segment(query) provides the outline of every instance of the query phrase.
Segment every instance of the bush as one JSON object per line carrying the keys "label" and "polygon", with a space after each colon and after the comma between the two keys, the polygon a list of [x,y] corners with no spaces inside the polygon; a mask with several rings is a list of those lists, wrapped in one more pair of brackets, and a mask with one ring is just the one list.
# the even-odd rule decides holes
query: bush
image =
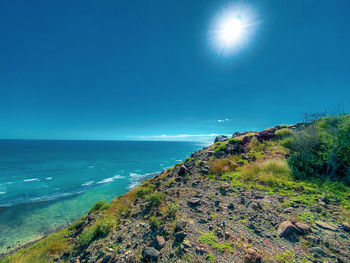
{"label": "bush", "polygon": [[168,206],[168,216],[173,217],[175,217],[178,210],[179,210],[180,206],[177,204],[173,203],[169,203]]}
{"label": "bush", "polygon": [[216,146],[214,150],[216,152],[225,151],[227,147],[227,144],[223,144],[219,143],[218,145],[217,143],[215,144]]}
{"label": "bush", "polygon": [[192,161],[195,159],[192,157],[188,157],[190,158],[186,158],[184,162],[185,163],[187,163]]}
{"label": "bush", "polygon": [[275,133],[275,135],[279,137],[281,139],[287,138],[288,137],[292,135],[292,131],[291,130],[287,128],[282,128],[284,129],[277,130]]}
{"label": "bush", "polygon": [[285,160],[272,159],[259,163],[253,163],[252,165],[245,167],[242,171],[241,177],[243,181],[258,181],[260,184],[275,187],[283,187],[291,178],[290,171],[287,164]]}
{"label": "bush", "polygon": [[96,212],[104,210],[110,207],[110,203],[109,205],[106,201],[102,200],[103,201],[96,202],[92,207],[90,210],[90,213],[96,213]]}
{"label": "bush", "polygon": [[151,216],[149,219],[150,227],[153,229],[158,229],[162,222],[162,220],[161,219],[154,216]]}
{"label": "bush", "polygon": [[234,138],[230,138],[228,141],[229,144],[233,144],[239,141],[238,139]]}
{"label": "bush", "polygon": [[214,174],[222,174],[226,172],[233,171],[237,166],[233,161],[227,158],[221,158],[223,159],[219,159],[212,162],[210,171]]}
{"label": "bush", "polygon": [[315,121],[299,131],[293,133],[291,141],[287,144],[284,145],[291,150],[291,155],[288,159],[288,163],[292,170],[294,177],[299,178],[321,177],[325,177],[341,179],[350,184],[350,118],[349,114],[344,116],[325,117]]}
{"label": "bush", "polygon": [[147,195],[151,194],[153,192],[154,186],[153,184],[149,184],[148,186],[143,186],[139,187],[139,188],[136,193],[136,195],[138,198],[142,198],[146,196]]}
{"label": "bush", "polygon": [[157,207],[161,204],[164,199],[165,195],[164,193],[156,192],[151,194],[150,194],[145,197],[146,200],[150,202],[152,207]]}

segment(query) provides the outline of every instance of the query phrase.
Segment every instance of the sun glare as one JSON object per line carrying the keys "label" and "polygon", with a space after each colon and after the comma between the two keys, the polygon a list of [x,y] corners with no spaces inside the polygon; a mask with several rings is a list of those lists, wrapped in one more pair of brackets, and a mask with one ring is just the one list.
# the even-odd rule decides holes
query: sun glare
{"label": "sun glare", "polygon": [[256,15],[254,11],[249,6],[242,5],[235,3],[226,8],[222,10],[216,15],[214,20],[209,31],[209,36],[210,42],[214,49],[220,54],[224,56],[231,55],[239,51],[243,48],[248,45],[250,39],[259,23]]}

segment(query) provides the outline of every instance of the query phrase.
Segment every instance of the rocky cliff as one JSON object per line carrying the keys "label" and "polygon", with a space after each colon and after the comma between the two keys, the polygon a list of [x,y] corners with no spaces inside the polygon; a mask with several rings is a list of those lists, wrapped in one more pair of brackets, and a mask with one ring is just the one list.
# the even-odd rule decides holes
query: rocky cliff
{"label": "rocky cliff", "polygon": [[138,187],[108,204],[100,202],[91,209],[90,213],[61,231],[41,241],[6,258],[1,262],[97,262],[101,263],[114,262],[350,262],[350,245],[349,204],[350,192],[348,187],[338,182],[322,181],[300,181],[293,178],[286,162],[289,151],[280,144],[282,134],[289,130],[302,129],[302,124],[291,126],[278,126],[259,132],[235,133],[232,138],[218,137],[215,144],[192,154],[188,159],[144,182]]}

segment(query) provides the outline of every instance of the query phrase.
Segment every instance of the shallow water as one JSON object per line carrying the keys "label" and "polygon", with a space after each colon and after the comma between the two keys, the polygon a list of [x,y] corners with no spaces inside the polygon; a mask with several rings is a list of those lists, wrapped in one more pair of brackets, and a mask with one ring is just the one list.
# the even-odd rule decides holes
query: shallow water
{"label": "shallow water", "polygon": [[142,180],[149,177],[186,158],[190,153],[203,147],[201,143],[182,142],[91,141],[42,141],[20,140],[0,140],[0,253],[6,252],[14,247],[41,237],[46,233],[62,226],[86,213],[94,202],[101,200],[109,201],[136,186]]}

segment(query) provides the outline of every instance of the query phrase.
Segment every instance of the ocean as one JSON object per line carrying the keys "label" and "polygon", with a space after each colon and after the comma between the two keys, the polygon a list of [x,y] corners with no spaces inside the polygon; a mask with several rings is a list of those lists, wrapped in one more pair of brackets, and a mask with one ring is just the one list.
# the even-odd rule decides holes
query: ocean
{"label": "ocean", "polygon": [[95,202],[102,200],[109,201],[138,185],[140,181],[152,176],[183,160],[193,152],[200,149],[206,145],[196,142],[159,142],[127,141],[66,141],[44,140],[0,140],[0,254],[31,241],[35,240],[52,231],[60,228],[85,214]]}

